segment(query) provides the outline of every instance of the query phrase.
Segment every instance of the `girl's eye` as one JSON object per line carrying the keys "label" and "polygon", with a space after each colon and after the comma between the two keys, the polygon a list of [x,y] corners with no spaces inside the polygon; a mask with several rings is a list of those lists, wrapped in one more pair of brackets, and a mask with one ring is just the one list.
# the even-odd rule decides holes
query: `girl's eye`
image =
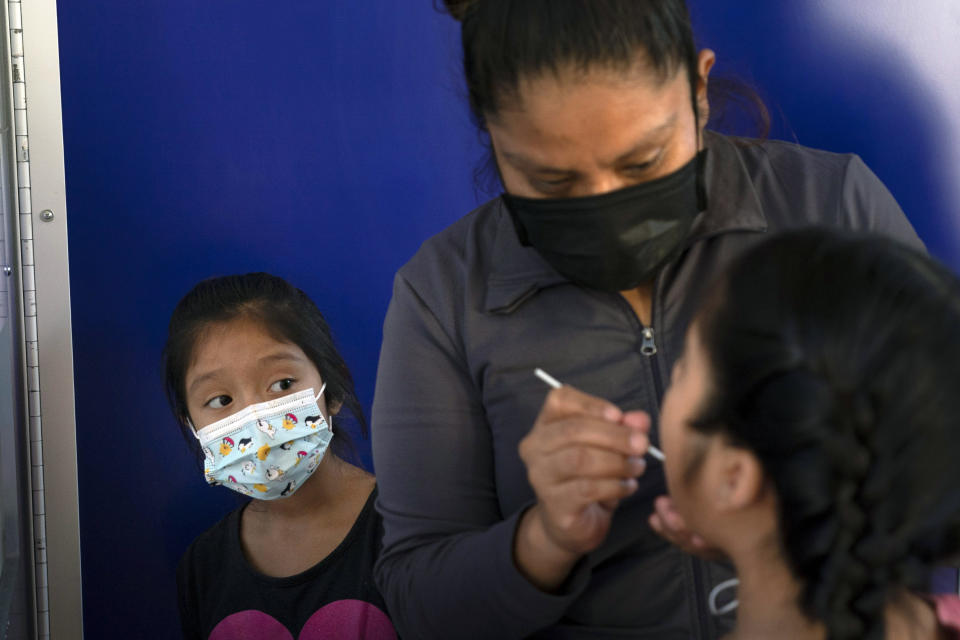
{"label": "girl's eye", "polygon": [[222,395],[215,397],[208,401],[205,406],[215,409],[223,408],[228,405],[232,402],[232,397],[225,395]]}
{"label": "girl's eye", "polygon": [[271,385],[269,389],[271,391],[284,391],[290,389],[294,383],[296,379],[288,378],[286,379],[278,380]]}

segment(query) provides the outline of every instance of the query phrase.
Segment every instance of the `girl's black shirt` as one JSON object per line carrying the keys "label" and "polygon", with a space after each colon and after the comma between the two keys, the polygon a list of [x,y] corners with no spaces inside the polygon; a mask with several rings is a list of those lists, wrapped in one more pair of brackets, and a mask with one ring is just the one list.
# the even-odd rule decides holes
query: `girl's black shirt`
{"label": "girl's black shirt", "polygon": [[380,549],[382,534],[382,520],[373,507],[378,492],[374,489],[346,537],[328,556],[309,569],[297,575],[280,578],[265,576],[252,567],[243,554],[240,538],[240,523],[243,507],[234,510],[193,542],[180,561],[177,570],[178,599],[184,637],[189,639],[234,640],[243,638],[311,640],[317,638],[383,640],[397,638],[393,626],[386,614],[384,602],[372,578],[372,571]]}

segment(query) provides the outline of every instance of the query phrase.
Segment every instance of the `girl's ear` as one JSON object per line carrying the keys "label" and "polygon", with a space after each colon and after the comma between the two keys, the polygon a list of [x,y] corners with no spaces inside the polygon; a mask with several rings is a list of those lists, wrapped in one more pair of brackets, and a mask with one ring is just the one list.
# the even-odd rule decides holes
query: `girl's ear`
{"label": "girl's ear", "polygon": [[723,512],[737,511],[751,507],[763,499],[766,479],[761,463],[752,453],[744,449],[724,443],[716,454],[718,458],[714,470],[716,477],[712,479],[714,483],[713,498],[717,510]]}

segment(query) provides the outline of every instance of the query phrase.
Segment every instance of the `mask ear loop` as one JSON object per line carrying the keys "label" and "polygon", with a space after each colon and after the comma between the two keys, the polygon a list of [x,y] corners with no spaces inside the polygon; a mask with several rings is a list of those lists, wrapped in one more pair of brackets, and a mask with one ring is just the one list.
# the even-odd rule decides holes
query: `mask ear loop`
{"label": "mask ear loop", "polygon": [[[329,430],[332,432],[332,421],[333,415],[329,413],[329,408],[328,410],[328,415],[324,419],[327,424]],[[318,394],[317,394],[314,399],[316,403],[323,394],[326,387],[326,382],[324,382]]]}
{"label": "mask ear loop", "polygon": [[199,432],[193,424],[191,419],[187,416],[183,422],[190,428],[192,434],[198,442],[201,440]]}
{"label": "mask ear loop", "polygon": [[735,578],[722,582],[714,587],[711,591],[708,597],[708,606],[711,613],[716,616],[727,614],[735,610],[739,606],[739,601],[735,598],[718,609],[717,600],[720,593],[725,590],[739,586],[739,580]]}

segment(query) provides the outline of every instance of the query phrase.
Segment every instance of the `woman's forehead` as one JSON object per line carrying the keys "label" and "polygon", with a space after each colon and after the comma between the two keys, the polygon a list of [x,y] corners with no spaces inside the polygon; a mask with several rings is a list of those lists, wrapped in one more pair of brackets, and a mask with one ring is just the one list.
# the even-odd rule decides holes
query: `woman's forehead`
{"label": "woman's forehead", "polygon": [[505,108],[493,119],[488,122],[488,129],[498,152],[520,155],[532,162],[555,162],[566,154],[582,158],[587,150],[600,161],[610,161],[647,142],[656,144],[660,135],[668,132],[685,110],[692,111],[689,85],[685,73],[679,73],[666,82],[652,82],[620,72],[602,70],[592,74],[585,72],[571,75],[547,74],[522,82],[513,105]]}

